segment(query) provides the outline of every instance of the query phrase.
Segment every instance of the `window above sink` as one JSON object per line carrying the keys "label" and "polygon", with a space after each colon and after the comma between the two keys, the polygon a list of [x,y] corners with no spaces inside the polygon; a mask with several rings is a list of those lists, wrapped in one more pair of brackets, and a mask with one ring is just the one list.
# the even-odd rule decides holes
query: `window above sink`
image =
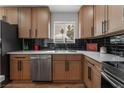
{"label": "window above sink", "polygon": [[75,29],[76,31],[75,26],[76,26],[74,21],[55,21],[54,24],[54,38],[53,36],[54,40],[54,43],[75,43]]}

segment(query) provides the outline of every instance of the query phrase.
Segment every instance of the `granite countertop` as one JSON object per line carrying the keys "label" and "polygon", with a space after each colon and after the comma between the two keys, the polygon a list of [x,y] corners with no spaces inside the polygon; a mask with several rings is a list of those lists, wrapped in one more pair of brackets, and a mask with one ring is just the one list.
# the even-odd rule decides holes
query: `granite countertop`
{"label": "granite countertop", "polygon": [[124,62],[124,57],[116,56],[118,55],[108,54],[102,54],[99,52],[85,51],[79,51],[81,50],[74,51],[70,51],[66,50],[62,51],[63,50],[58,51],[54,51],[54,50],[49,51],[45,50],[47,51],[21,51],[9,52],[6,54],[30,54],[28,55],[37,54],[81,54],[91,58],[99,62],[104,62],[111,61],[116,62],[114,61],[118,62],[116,61],[123,62]]}

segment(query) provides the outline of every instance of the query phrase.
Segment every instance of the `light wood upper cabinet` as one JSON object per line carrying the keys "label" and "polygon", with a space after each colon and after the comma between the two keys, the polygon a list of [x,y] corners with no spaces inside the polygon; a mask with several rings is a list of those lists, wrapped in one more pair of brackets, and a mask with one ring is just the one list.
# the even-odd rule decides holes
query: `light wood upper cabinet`
{"label": "light wood upper cabinet", "polygon": [[50,18],[50,16],[49,9],[47,8],[37,8],[37,38],[48,38],[49,22]]}
{"label": "light wood upper cabinet", "polygon": [[111,34],[111,33],[124,30],[124,25],[123,27],[124,23],[124,6],[120,5],[107,5],[109,6],[105,5],[95,5],[94,8],[94,34],[95,36],[104,35]]}
{"label": "light wood upper cabinet", "polygon": [[50,15],[49,8],[32,8],[32,36],[36,38],[48,38],[49,24],[50,19]]}
{"label": "light wood upper cabinet", "polygon": [[5,8],[5,21],[11,24],[18,24],[18,8]]}
{"label": "light wood upper cabinet", "polygon": [[32,31],[31,26],[31,8],[19,8],[19,38],[29,38],[31,35],[31,29]]}
{"label": "light wood upper cabinet", "polygon": [[124,29],[124,6],[122,5],[109,5],[108,8],[108,33],[119,31]]}
{"label": "light wood upper cabinet", "polygon": [[93,6],[87,5],[83,5],[85,6],[82,6],[79,12],[79,30],[81,34],[81,38],[86,38],[94,36],[93,35]]}
{"label": "light wood upper cabinet", "polygon": [[49,8],[39,7],[34,7],[32,8],[20,8],[19,11],[19,22],[20,26],[19,37],[22,38],[50,38],[48,37],[49,35],[48,36],[49,29],[50,13]]}
{"label": "light wood upper cabinet", "polygon": [[83,32],[83,21],[82,23],[83,17],[83,7],[81,7],[78,14],[78,19],[79,25],[78,23],[79,27],[79,32],[80,38],[83,37],[84,33]]}
{"label": "light wood upper cabinet", "polygon": [[5,12],[4,9],[5,8],[0,7],[0,20],[3,20],[4,18],[4,13],[5,15],[4,11]]}
{"label": "light wood upper cabinet", "polygon": [[18,24],[18,8],[14,8],[16,7],[12,8],[13,7],[10,8],[1,7],[0,10],[0,20],[2,20],[11,24]]}
{"label": "light wood upper cabinet", "polygon": [[94,36],[102,35],[103,34],[104,24],[103,24],[105,17],[105,6],[103,5],[98,5],[94,6]]}

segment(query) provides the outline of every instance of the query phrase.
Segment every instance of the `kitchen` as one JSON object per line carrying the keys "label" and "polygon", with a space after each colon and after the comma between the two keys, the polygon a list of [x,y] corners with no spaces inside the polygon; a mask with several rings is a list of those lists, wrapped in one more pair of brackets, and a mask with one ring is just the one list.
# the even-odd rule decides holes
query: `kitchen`
{"label": "kitchen", "polygon": [[2,6],[0,8],[0,26],[1,48],[0,76],[1,87],[10,88],[15,87],[30,88],[30,87],[34,88],[39,87],[39,88],[46,87],[46,88],[51,87],[59,88],[63,87],[86,88],[99,88],[120,87],[124,88],[124,76],[123,78],[124,70],[124,34],[124,5],[82,5],[84,6],[78,5],[49,5],[47,6],[16,6],[12,7]]}

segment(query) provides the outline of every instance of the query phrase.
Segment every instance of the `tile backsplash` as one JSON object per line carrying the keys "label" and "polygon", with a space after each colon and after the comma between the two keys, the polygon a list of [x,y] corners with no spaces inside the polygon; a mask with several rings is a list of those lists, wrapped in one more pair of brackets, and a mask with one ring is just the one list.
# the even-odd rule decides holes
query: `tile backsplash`
{"label": "tile backsplash", "polygon": [[98,51],[101,49],[99,48],[103,46],[107,48],[107,53],[115,54],[120,56],[124,56],[124,35],[120,35],[118,36],[113,36],[101,38],[95,39],[89,39],[85,41],[88,43],[97,43],[98,45]]}
{"label": "tile backsplash", "polygon": [[52,50],[57,49],[55,50],[59,49],[58,50],[66,49],[81,50],[86,50],[86,44],[89,43],[97,43],[98,47],[97,51],[98,50],[99,51],[101,46],[107,47],[107,52],[110,53],[119,55],[124,56],[124,35],[119,35],[121,36],[113,36],[100,38],[92,39],[77,39],[76,38],[75,43],[69,44],[70,43],[64,44],[52,43],[53,40],[49,39],[24,39],[23,42],[23,50],[33,50],[33,48],[34,44],[38,44],[40,45],[40,49],[43,50]]}
{"label": "tile backsplash", "polygon": [[[36,40],[32,39],[24,39],[23,42],[23,50],[33,50],[33,46],[36,44],[39,44],[40,45],[40,49],[43,50],[47,49],[52,50],[56,50],[54,49],[58,50],[56,49],[60,50],[67,49],[82,50],[83,49],[84,51],[85,47],[84,48],[85,45],[84,40],[80,39],[76,39],[75,42],[76,43],[66,43],[68,44],[62,43],[52,43],[53,40],[47,39],[34,39]],[[27,49],[25,49],[26,46]]]}

